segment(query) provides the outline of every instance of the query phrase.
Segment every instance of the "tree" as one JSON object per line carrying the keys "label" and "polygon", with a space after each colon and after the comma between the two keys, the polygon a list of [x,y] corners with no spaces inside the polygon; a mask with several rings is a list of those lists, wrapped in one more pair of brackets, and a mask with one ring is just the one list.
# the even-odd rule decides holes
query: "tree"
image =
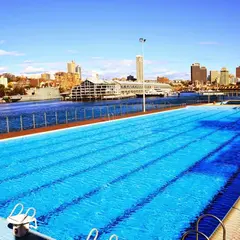
{"label": "tree", "polygon": [[25,89],[22,87],[16,87],[11,91],[9,93],[9,95],[13,96],[11,95],[16,95],[20,94],[21,95],[25,95],[26,93]]}
{"label": "tree", "polygon": [[1,84],[0,85],[0,97],[4,97],[5,95],[5,86]]}
{"label": "tree", "polygon": [[65,91],[66,91],[66,89],[62,87],[59,87],[59,92],[62,93]]}
{"label": "tree", "polygon": [[11,82],[8,83],[8,88],[10,88],[10,89],[14,87],[13,83]]}
{"label": "tree", "polygon": [[16,79],[15,75],[14,75],[10,73],[5,73],[1,75],[9,80],[8,81],[8,82],[12,82],[16,81]]}

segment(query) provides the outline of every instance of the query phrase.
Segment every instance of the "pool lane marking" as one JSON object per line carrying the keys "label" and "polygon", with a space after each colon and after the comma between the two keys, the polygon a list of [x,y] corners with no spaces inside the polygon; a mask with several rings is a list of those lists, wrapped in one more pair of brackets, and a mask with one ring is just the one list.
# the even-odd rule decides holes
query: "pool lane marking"
{"label": "pool lane marking", "polygon": [[[110,132],[123,129],[122,128],[122,127],[115,126],[115,128],[110,128],[110,130],[109,131],[109,126],[103,127],[102,126],[94,129],[84,131],[84,133],[103,129],[103,130],[107,129],[107,131],[100,131],[100,134],[104,134]],[[79,136],[72,138],[70,137],[65,134],[60,134],[62,135],[57,136],[57,142],[53,144],[51,144],[52,146],[62,144],[62,141],[68,141],[72,140],[79,139]],[[164,120],[170,116],[167,116],[163,118],[158,118],[152,121],[150,120],[144,122],[144,124],[147,123],[156,122],[163,119]],[[42,139],[40,140],[32,141],[22,144],[25,145],[30,145],[37,142],[43,142]],[[34,147],[25,149],[26,151],[33,150],[37,150],[40,148],[38,147],[43,147],[46,145],[42,145],[42,146]],[[133,123],[129,124],[128,123],[124,126],[127,128],[130,127],[135,126],[136,123],[132,124]],[[178,114],[172,117],[178,117],[182,115],[185,115],[186,117],[186,112],[180,114]],[[22,153],[22,149],[13,153],[16,155]],[[3,154],[2,153],[1,158],[5,156],[7,157],[9,154],[9,152],[7,152]],[[87,135],[82,139],[87,138],[88,138],[95,135],[96,134],[90,134],[92,135]],[[71,135],[71,136],[80,134],[78,133],[80,132],[76,132],[72,134]],[[142,122],[143,119],[142,119],[138,121],[137,120],[137,124]],[[66,136],[67,138],[62,140],[61,138],[62,136]],[[3,148],[12,148],[12,146],[7,146]],[[194,114],[193,114],[189,116],[194,116]],[[56,137],[53,137],[53,139],[56,139]],[[110,126],[113,127],[114,127],[114,125]],[[206,111],[204,112],[208,112],[210,111]],[[167,121],[163,121],[164,123]],[[181,119],[182,118],[178,119],[181,120]],[[48,141],[50,140],[48,139],[47,139]],[[158,115],[157,117],[159,117]]]}
{"label": "pool lane marking", "polygon": [[[212,151],[204,157],[185,170],[183,171],[165,184],[152,192],[146,197],[142,198],[135,204],[131,207],[125,210],[122,215],[120,215],[113,219],[106,225],[103,227],[99,229],[99,236],[103,235],[103,234],[111,232],[113,228],[115,228],[117,225],[126,220],[132,215],[144,207],[152,201],[161,193],[168,187],[173,184],[182,177],[189,172],[193,171],[194,168],[203,161],[208,159],[208,158],[212,156],[222,149],[240,135],[240,134],[236,134],[238,135],[233,136],[230,140],[226,141],[214,150]],[[75,237],[74,236],[74,240],[80,240],[85,235],[79,235]]]}
{"label": "pool lane marking", "polygon": [[[8,167],[12,165],[12,163],[19,163],[28,161],[35,160],[36,157],[44,157],[48,156],[53,155],[56,153],[59,153],[64,152],[68,150],[70,150],[74,147],[81,147],[96,143],[100,141],[107,140],[108,140],[115,137],[126,134],[126,133],[130,133],[132,132],[132,128],[130,131],[125,132],[121,134],[116,134],[110,137],[107,137],[92,141],[83,143],[84,144],[79,143],[78,145],[72,146],[68,148],[64,148],[64,149],[53,152],[45,153],[46,154],[41,154],[37,156],[31,157],[26,158],[18,160],[12,161],[11,162],[0,166],[1,169]],[[157,126],[160,124],[155,124],[155,125],[147,127],[142,125],[141,124],[142,128],[146,129],[150,129],[155,126]],[[176,121],[181,120],[183,120],[189,117],[195,116],[197,114],[193,114],[182,118],[176,120]],[[147,121],[147,123],[159,122],[159,119],[157,119],[153,121]],[[113,130],[114,129],[107,131],[100,133],[102,134],[110,132],[114,131]],[[36,150],[40,147],[35,147],[37,148],[26,149],[29,150]],[[119,128],[115,128],[114,130],[121,130],[124,128],[120,127]],[[130,126],[127,126],[127,128],[135,126],[135,124],[131,124]],[[61,142],[58,143],[53,145],[60,145],[63,143]],[[22,151],[20,151],[16,154],[22,153]],[[75,138],[79,140],[79,136]],[[9,153],[5,155],[7,157]],[[70,140],[75,140],[73,139],[67,139]],[[3,156],[4,155],[1,155],[1,159]],[[167,120],[166,122],[170,120],[166,119]],[[203,113],[203,114],[207,112],[207,111]],[[199,113],[198,116],[200,115]],[[88,138],[87,135],[86,137]]]}
{"label": "pool lane marking", "polygon": [[[118,160],[142,150],[155,145],[166,141],[178,136],[186,133],[186,130],[168,137],[143,146],[132,151],[121,155],[99,163],[71,174],[55,180],[51,182],[35,188],[29,191],[23,192],[14,197],[13,197],[9,200],[1,201],[0,203],[0,207],[6,207],[6,205],[8,205],[12,202],[18,199],[30,194],[35,193],[43,189],[51,186],[64,181],[65,180],[69,178],[74,177],[86,172],[97,169],[98,168]],[[188,132],[193,131],[198,128],[201,128],[201,126],[198,126],[188,130]],[[154,133],[151,135],[157,134],[159,133]],[[220,119],[227,117],[225,116],[221,118]],[[184,123],[180,126],[185,125]],[[189,124],[189,121],[188,123],[185,124]],[[145,136],[146,135],[142,136],[145,137]]]}
{"label": "pool lane marking", "polygon": [[[107,188],[105,187],[116,183],[120,181],[124,180],[133,174],[145,169],[163,159],[174,154],[178,151],[183,149],[189,146],[193,143],[197,142],[204,139],[222,129],[224,127],[220,127],[222,128],[219,128],[196,139],[165,154],[144,164],[139,166],[139,167],[132,170],[124,174],[105,184],[92,190],[85,194],[74,199],[70,202],[66,202],[61,205],[58,207],[52,210],[45,215],[41,216],[37,219],[46,225],[48,220],[53,216],[57,214],[74,205],[78,204],[82,201],[89,198],[103,190]],[[238,120],[232,124],[236,125],[235,124],[240,120]],[[200,160],[196,162],[202,162],[201,158]]]}
{"label": "pool lane marking", "polygon": [[[236,161],[230,163],[237,167],[236,171],[232,174],[230,178],[229,177],[226,183],[221,189],[212,199],[207,205],[201,212],[199,215],[200,216],[207,213],[211,213],[211,211],[215,208],[216,202],[217,201],[225,195],[225,194],[232,185],[235,180],[240,177],[240,166],[238,162]],[[230,143],[230,146],[231,148],[236,147],[237,143],[235,142],[239,142],[240,138],[238,136],[234,141]],[[237,159],[237,153],[235,153],[232,157],[231,155],[231,159]],[[196,221],[192,221],[190,224],[192,225],[190,226],[195,226]],[[236,199],[232,202],[235,202],[239,196],[236,191]],[[229,152],[229,149],[225,149],[224,152],[224,153]],[[191,227],[187,227],[186,231],[191,229]],[[230,209],[232,205],[233,204],[229,205],[229,209]],[[219,206],[219,203],[218,204]]]}
{"label": "pool lane marking", "polygon": [[[4,183],[5,182],[20,178],[43,170],[69,162],[77,160],[76,158],[83,157],[85,157],[92,154],[97,152],[102,151],[115,147],[120,146],[124,143],[132,142],[133,140],[137,140],[143,138],[147,137],[145,136],[150,136],[155,135],[160,133],[156,132],[158,133],[151,132],[153,133],[146,134],[135,138],[133,138],[127,141],[122,142],[109,146],[89,152],[86,153],[81,155],[76,156],[72,156],[74,157],[68,159],[64,159],[60,161],[56,162],[43,166],[33,169],[27,171],[20,174],[5,178],[0,180],[0,184]],[[174,125],[170,127],[163,129],[159,128],[154,130],[157,131],[165,131],[175,127],[186,125],[192,122],[198,121],[198,120],[213,116],[221,113],[223,112],[219,112],[217,113],[197,119],[188,122],[177,124],[179,125]],[[232,115],[233,115],[237,113],[232,113]],[[58,153],[63,151],[59,151],[56,153]],[[51,155],[54,153],[48,153]],[[45,156],[49,155],[47,154],[43,155]],[[82,146],[81,144],[78,146]],[[199,113],[198,117],[200,115]],[[125,131],[124,135],[126,133]],[[66,151],[66,149],[63,150]],[[186,117],[187,118],[190,116]],[[27,158],[26,161],[28,160]]]}
{"label": "pool lane marking", "polygon": [[[109,131],[109,126],[104,126],[106,125],[96,128],[92,129],[88,129],[83,132],[86,133],[94,131],[104,129],[102,130],[108,129],[108,131],[103,131],[99,133],[103,134],[101,133],[106,133],[118,130],[123,128],[115,125],[112,125],[110,126],[113,127],[115,126],[115,128],[111,128]],[[64,134],[58,135],[57,137],[57,143],[55,144],[60,144],[62,143],[62,139],[59,138],[64,136],[68,137],[65,132]],[[37,140],[24,143],[23,145],[30,145],[37,142],[43,142],[41,138],[40,140]],[[160,118],[160,116],[154,116],[154,117],[158,118],[153,121],[152,122],[161,121],[163,118],[163,120],[169,117],[170,116],[166,116],[162,118]],[[174,118],[179,116],[184,115],[186,116],[186,112],[184,112],[182,113],[173,115]],[[128,127],[135,126],[136,122],[134,124],[130,123],[129,125],[128,123],[125,125],[128,129]],[[66,141],[78,139],[80,137],[76,137],[74,138],[67,138]],[[37,146],[39,147],[35,147],[26,149],[27,150],[32,150],[37,149],[42,146]],[[141,118],[141,119],[137,121],[137,123],[141,123],[144,119]],[[151,123],[151,119],[147,121],[144,121],[144,123]],[[79,132],[74,132],[76,133],[71,134],[71,136],[79,134]],[[96,135],[94,134],[85,136],[87,138],[90,136]],[[12,148],[12,146],[6,146],[6,148]],[[52,135],[51,139],[56,139],[56,137],[53,137]],[[196,111],[192,111],[189,113],[198,112]],[[22,149],[21,151],[16,152],[18,153],[22,153]],[[7,155],[10,153],[4,153]],[[118,125],[121,123],[118,122],[116,123],[119,123]],[[204,112],[208,112],[210,111],[206,111]],[[3,156],[2,154],[1,157]],[[172,111],[171,113],[173,113]],[[194,115],[193,113],[192,115]],[[85,126],[87,126],[86,124]],[[20,136],[19,138],[21,138]],[[0,141],[1,143],[1,139]],[[49,142],[49,139],[48,140]]]}
{"label": "pool lane marking", "polygon": [[[104,138],[88,142],[87,143],[83,141],[84,143],[74,146],[75,147],[83,146],[95,143],[99,141],[102,141],[110,138],[108,137]],[[107,131],[100,132],[100,134],[103,134],[111,132],[118,130],[122,130],[123,128],[121,127],[116,127],[118,128],[111,129]],[[21,162],[24,162],[34,159],[31,157],[20,160],[13,161],[19,163]],[[50,152],[52,153],[43,154],[37,155],[39,156],[34,156],[35,159],[37,157],[43,157],[56,153],[56,152]],[[25,151],[34,150],[38,150],[39,148],[44,146],[37,146],[39,147],[34,147],[26,149],[25,150]],[[13,162],[12,160],[11,162],[3,165],[0,165],[0,168],[4,168],[10,166]],[[157,120],[151,121],[151,120],[144,122],[144,124],[149,123],[159,122],[159,119],[155,119]],[[79,139],[79,136],[78,136],[74,138],[65,139],[68,141],[73,141]],[[182,118],[176,120],[176,121],[185,119],[192,116],[194,116],[197,114],[191,114],[193,115],[186,116]],[[60,141],[54,144],[51,144],[51,146],[61,145],[63,140],[58,140]],[[73,146],[72,146],[59,151],[58,150],[57,153],[72,149]],[[126,127],[124,126],[124,129],[127,129],[131,127],[135,126],[135,124],[130,124]],[[1,158],[6,157],[8,157],[9,153],[1,154]],[[88,138],[95,135],[96,134],[91,134],[93,135],[86,136],[83,138],[81,138],[81,141],[86,138]],[[22,149],[17,152],[14,152],[14,155],[16,155],[20,153],[22,153]],[[142,125],[139,125],[143,127],[141,128],[147,129],[152,127],[153,126],[146,127]],[[118,134],[116,134],[112,136],[110,137],[112,138],[120,135]],[[169,121],[169,119],[165,119],[168,121],[164,121],[164,123]],[[132,132],[132,130],[128,132],[124,132],[127,133]],[[205,113],[209,111],[204,112]],[[158,125],[160,124],[155,124]]]}

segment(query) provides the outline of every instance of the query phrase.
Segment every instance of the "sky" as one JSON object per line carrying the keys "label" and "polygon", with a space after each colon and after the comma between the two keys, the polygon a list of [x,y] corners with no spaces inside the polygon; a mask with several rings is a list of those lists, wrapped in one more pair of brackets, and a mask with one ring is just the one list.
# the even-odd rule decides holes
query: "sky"
{"label": "sky", "polygon": [[239,12],[240,0],[203,0],[199,1],[189,0],[49,0],[0,0],[0,73],[9,72],[18,75],[34,75],[46,72],[66,71],[66,63],[73,60],[81,66],[84,77],[90,76],[93,71],[98,72],[101,77],[107,79],[114,77],[125,77],[130,74],[136,76],[136,55],[142,54],[142,48],[138,38],[145,37],[144,50],[145,67],[144,69],[145,79],[154,79],[158,76],[164,76],[173,79],[190,79],[190,64],[197,62],[211,70],[219,70],[223,67],[227,67],[235,75],[235,68],[240,65],[240,16]]}

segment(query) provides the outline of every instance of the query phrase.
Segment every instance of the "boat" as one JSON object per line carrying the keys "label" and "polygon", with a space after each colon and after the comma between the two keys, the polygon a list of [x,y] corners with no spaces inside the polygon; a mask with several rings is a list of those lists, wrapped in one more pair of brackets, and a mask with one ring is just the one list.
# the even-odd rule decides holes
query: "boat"
{"label": "boat", "polygon": [[5,96],[1,99],[8,103],[15,102],[17,102],[21,100],[23,98],[20,96]]}
{"label": "boat", "polygon": [[[150,90],[145,92],[145,96],[148,97],[165,97],[163,96],[168,95],[164,93],[164,92],[159,89],[150,89]],[[136,94],[136,97],[143,97],[143,93],[139,94]]]}
{"label": "boat", "polygon": [[11,102],[17,102],[21,100],[23,98],[19,96],[12,96],[11,98],[10,96]]}

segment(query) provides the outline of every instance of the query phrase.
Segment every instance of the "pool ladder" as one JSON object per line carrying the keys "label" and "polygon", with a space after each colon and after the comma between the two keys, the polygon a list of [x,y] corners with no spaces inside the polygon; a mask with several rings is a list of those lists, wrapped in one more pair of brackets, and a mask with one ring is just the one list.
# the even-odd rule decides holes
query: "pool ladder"
{"label": "pool ladder", "polygon": [[110,122],[111,118],[111,116],[113,120],[115,116],[114,113],[109,113],[108,115],[108,119]]}
{"label": "pool ladder", "polygon": [[192,233],[196,233],[196,240],[200,239],[199,238],[199,235],[203,236],[205,239],[209,240],[210,238],[204,234],[205,233],[199,231],[199,224],[202,219],[206,217],[210,217],[215,219],[219,222],[223,229],[223,240],[226,240],[226,228],[222,221],[217,217],[215,215],[209,214],[205,214],[201,216],[200,216],[197,221],[196,226],[196,228],[188,231],[184,233],[181,239],[181,240],[185,240],[185,239],[188,235]]}
{"label": "pool ladder", "polygon": [[[93,228],[89,233],[87,239],[85,240],[89,240],[92,239],[94,232],[95,234],[95,238],[94,236],[93,240],[97,240],[99,233],[97,229],[95,228]],[[109,240],[118,240],[118,236],[114,234],[110,236]]]}

